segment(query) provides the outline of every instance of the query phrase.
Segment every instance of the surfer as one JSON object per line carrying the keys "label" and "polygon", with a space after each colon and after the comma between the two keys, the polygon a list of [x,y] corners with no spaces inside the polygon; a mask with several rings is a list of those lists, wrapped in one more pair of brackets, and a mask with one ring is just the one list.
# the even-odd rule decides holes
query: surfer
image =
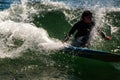
{"label": "surfer", "polygon": [[[85,47],[89,42],[90,34],[92,30],[95,25],[95,23],[92,19],[92,12],[91,12],[87,10],[82,13],[81,20],[74,24],[70,31],[69,32],[65,37],[63,41],[64,42],[68,41],[71,36],[76,32],[76,33],[73,40],[71,44],[72,46],[81,47]],[[105,33],[100,30],[98,30],[98,31],[102,37],[106,40],[110,40],[111,38],[105,34]]]}

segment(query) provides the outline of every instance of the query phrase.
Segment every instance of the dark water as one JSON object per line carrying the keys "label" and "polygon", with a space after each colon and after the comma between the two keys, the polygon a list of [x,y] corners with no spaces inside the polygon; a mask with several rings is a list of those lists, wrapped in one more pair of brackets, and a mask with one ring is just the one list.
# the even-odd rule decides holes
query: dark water
{"label": "dark water", "polygon": [[87,9],[92,11],[94,15],[94,19],[96,23],[96,26],[98,26],[108,35],[112,37],[111,41],[106,41],[100,37],[96,31],[94,30],[92,39],[91,44],[88,48],[110,52],[115,54],[119,54],[120,52],[120,27],[119,20],[120,14],[119,1],[117,0],[61,0],[38,0],[34,1],[32,0],[26,1],[22,0],[21,4],[15,5],[11,4],[13,5],[11,7],[0,12],[0,68],[0,80],[120,80],[120,64],[119,62],[115,63],[106,62],[95,60],[85,58],[75,57],[65,54],[60,54],[60,52],[58,52],[59,48],[63,47],[64,46],[61,41],[63,38],[65,34],[67,34],[70,29],[75,22],[79,20],[80,17],[82,12]]}

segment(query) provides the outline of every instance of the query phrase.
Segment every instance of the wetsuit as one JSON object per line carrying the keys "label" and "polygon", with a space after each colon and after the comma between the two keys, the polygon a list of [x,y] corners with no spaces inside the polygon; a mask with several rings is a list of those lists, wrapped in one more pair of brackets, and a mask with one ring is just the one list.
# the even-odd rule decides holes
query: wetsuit
{"label": "wetsuit", "polygon": [[88,24],[87,24],[82,20],[78,22],[72,27],[72,28],[69,33],[68,36],[70,36],[76,32],[75,37],[74,35],[74,39],[72,43],[73,46],[81,47],[86,45],[87,41],[88,43],[90,33],[95,24],[93,23],[95,22],[92,22]]}

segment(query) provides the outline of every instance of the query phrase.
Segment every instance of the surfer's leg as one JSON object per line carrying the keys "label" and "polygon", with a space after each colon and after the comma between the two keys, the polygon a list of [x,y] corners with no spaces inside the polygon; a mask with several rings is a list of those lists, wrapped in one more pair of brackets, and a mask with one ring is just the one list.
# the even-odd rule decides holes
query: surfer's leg
{"label": "surfer's leg", "polygon": [[78,38],[77,38],[73,40],[71,44],[72,46],[81,47],[87,47],[87,45],[89,41],[89,37],[87,36],[83,36]]}
{"label": "surfer's leg", "polygon": [[89,42],[89,36],[85,36],[81,41],[82,42],[81,45],[83,47],[87,47]]}
{"label": "surfer's leg", "polygon": [[75,39],[74,39],[71,44],[71,45],[76,47],[80,47],[79,44],[79,42]]}
{"label": "surfer's leg", "polygon": [[76,38],[72,41],[71,45],[77,47],[85,47],[85,43],[86,44],[84,40],[83,42],[84,37],[78,37],[80,38]]}

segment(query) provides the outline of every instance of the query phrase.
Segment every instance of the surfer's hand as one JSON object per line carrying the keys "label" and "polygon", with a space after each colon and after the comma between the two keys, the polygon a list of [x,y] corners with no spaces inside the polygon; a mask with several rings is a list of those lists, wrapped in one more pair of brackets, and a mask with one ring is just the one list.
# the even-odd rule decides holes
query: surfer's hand
{"label": "surfer's hand", "polygon": [[109,36],[105,36],[105,40],[111,40],[111,37]]}
{"label": "surfer's hand", "polygon": [[63,43],[68,41],[69,40],[69,36],[67,35],[66,35],[63,40],[62,43],[63,41]]}

